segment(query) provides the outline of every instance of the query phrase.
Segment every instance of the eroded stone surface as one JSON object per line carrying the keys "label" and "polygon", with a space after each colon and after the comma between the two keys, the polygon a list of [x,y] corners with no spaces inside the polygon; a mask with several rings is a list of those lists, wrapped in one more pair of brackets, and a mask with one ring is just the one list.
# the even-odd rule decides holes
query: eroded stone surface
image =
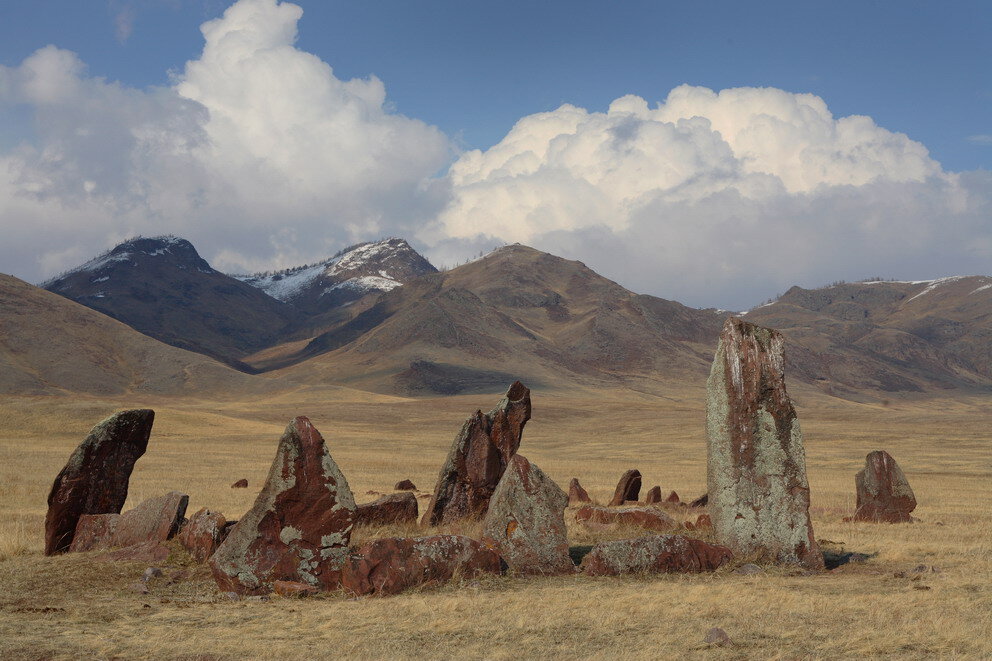
{"label": "eroded stone surface", "polygon": [[340,567],[346,558],[355,512],[354,497],[344,477],[328,452],[324,439],[306,417],[297,417],[291,422],[280,440],[275,458],[266,481],[252,508],[232,529],[209,561],[214,577],[222,591],[233,591],[243,594],[263,594],[270,591],[275,580],[302,582],[323,589],[333,589],[339,585]]}
{"label": "eroded stone surface", "polygon": [[623,525],[658,531],[672,531],[679,525],[670,517],[655,507],[608,508],[593,506],[585,506],[576,511],[576,520],[587,527],[593,529]]}
{"label": "eroded stone surface", "polygon": [[355,525],[383,525],[398,524],[417,521],[418,515],[418,504],[416,496],[409,492],[385,495],[370,503],[361,504],[357,506],[355,516]]}
{"label": "eroded stone surface", "polygon": [[865,467],[856,474],[857,507],[854,520],[862,521],[896,523],[912,521],[911,513],[918,503],[908,481],[897,463],[886,451],[878,450],[867,454]]}
{"label": "eroded stone surface", "polygon": [[511,385],[503,399],[487,414],[478,411],[466,421],[453,443],[439,476],[435,491],[422,519],[422,525],[436,525],[470,517],[481,517],[485,515],[492,494],[500,480],[510,459],[518,450],[523,429],[531,414],[530,390],[518,381]]}
{"label": "eroded stone surface", "polygon": [[574,565],[570,559],[564,511],[568,504],[568,498],[555,482],[535,465],[518,453],[512,458],[492,497],[483,525],[483,542],[488,546],[493,547],[514,571],[527,574],[557,574],[574,572]]}
{"label": "eroded stone surface", "polygon": [[637,502],[639,499],[639,495],[641,487],[641,475],[638,470],[632,469],[625,472],[620,479],[616,488],[614,495],[609,504],[611,506],[621,506],[627,501]]}
{"label": "eroded stone surface", "polygon": [[783,337],[778,332],[750,324],[740,319],[729,318],[723,328],[707,385],[708,485],[708,508],[713,522],[716,541],[741,555],[756,554],[777,562],[796,564],[812,569],[823,569],[823,561],[816,542],[809,516],[809,489],[806,476],[803,440],[798,420],[784,383]]}
{"label": "eroded stone surface", "polygon": [[71,545],[79,518],[85,514],[119,513],[127,498],[129,479],[136,461],[145,452],[154,419],[154,411],[146,409],[120,411],[97,424],[73,453],[55,480],[48,496],[48,509],[45,522],[45,554],[50,555],[67,551]]}
{"label": "eroded stone surface", "polygon": [[355,549],[341,570],[341,585],[347,591],[356,595],[391,595],[419,585],[445,583],[457,573],[465,578],[484,573],[499,573],[501,569],[500,557],[496,552],[467,537],[454,535],[414,538],[388,538],[373,540]]}
{"label": "eroded stone surface", "polygon": [[574,506],[592,502],[592,501],[587,492],[581,485],[577,478],[572,478],[569,483],[568,504]]}
{"label": "eroded stone surface", "polygon": [[221,513],[212,511],[206,508],[200,508],[189,520],[178,533],[177,538],[180,543],[197,562],[205,562],[217,549],[227,535],[227,521]]}
{"label": "eroded stone surface", "polygon": [[75,552],[102,550],[133,545],[148,542],[164,542],[174,536],[183,520],[188,502],[188,496],[175,490],[159,497],[145,500],[136,507],[121,514],[82,515],[80,518],[69,550]]}
{"label": "eroded stone surface", "polygon": [[732,553],[730,549],[680,535],[656,535],[652,536],[598,543],[582,560],[581,570],[588,576],[616,575],[637,573],[692,572],[713,571],[732,559]]}

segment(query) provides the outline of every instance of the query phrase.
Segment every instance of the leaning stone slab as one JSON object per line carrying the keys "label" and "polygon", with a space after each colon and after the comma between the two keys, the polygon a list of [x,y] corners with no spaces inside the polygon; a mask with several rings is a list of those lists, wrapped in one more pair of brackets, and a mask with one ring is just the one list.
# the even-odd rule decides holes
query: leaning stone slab
{"label": "leaning stone slab", "polygon": [[454,535],[441,535],[421,538],[386,538],[370,541],[355,549],[341,571],[341,583],[344,590],[355,595],[392,595],[417,586],[442,584],[459,575],[467,578],[485,573],[499,573],[501,569],[500,557],[496,552],[467,537]]}
{"label": "leaning stone slab", "polygon": [[615,490],[614,496],[609,503],[610,506],[620,506],[629,501],[638,501],[642,482],[641,475],[637,469],[632,469],[625,472],[621,477]]}
{"label": "leaning stone slab", "polygon": [[274,581],[298,581],[323,589],[333,589],[339,586],[340,568],[347,556],[355,509],[354,498],[347,482],[328,452],[324,439],[306,417],[296,417],[288,426],[279,442],[278,449],[267,479],[251,510],[234,526],[209,561],[215,579],[222,591],[261,595],[272,591]]}
{"label": "leaning stone slab", "polygon": [[120,411],[96,425],[70,457],[68,462],[56,478],[48,496],[48,509],[45,522],[45,555],[69,551],[80,516],[86,514],[119,513],[127,498],[129,479],[135,463],[145,452],[154,419],[154,411],[146,409]]}
{"label": "leaning stone slab", "polygon": [[810,503],[802,435],[795,410],[786,390],[784,379],[783,336],[776,331],[751,324],[736,318],[729,318],[723,328],[707,385],[708,505],[717,542],[730,548],[738,555],[758,555],[776,562],[799,565],[812,569],[823,569],[823,560],[814,536],[808,511]]}
{"label": "leaning stone slab", "polygon": [[860,521],[895,523],[912,521],[911,512],[915,509],[917,502],[913,491],[898,464],[886,451],[873,451],[867,455],[865,466],[856,476],[857,509],[853,519]]}
{"label": "leaning stone slab", "polygon": [[434,493],[421,521],[422,525],[437,525],[465,518],[481,518],[487,511],[490,498],[501,478],[510,459],[518,451],[523,429],[531,414],[530,390],[517,380],[511,385],[503,399],[487,414],[478,411],[466,421],[453,443],[439,476]]}
{"label": "leaning stone slab", "polygon": [[490,501],[490,506],[483,523],[483,543],[495,549],[513,571],[525,574],[553,574],[572,573],[576,570],[570,558],[564,512],[568,504],[568,497],[552,479],[518,453],[511,460]]}
{"label": "leaning stone slab", "polygon": [[646,537],[598,543],[583,559],[581,569],[586,575],[595,576],[648,573],[700,572],[715,570],[731,560],[733,555],[730,549],[680,535],[657,535]]}
{"label": "leaning stone slab", "polygon": [[576,511],[576,521],[590,529],[604,529],[625,526],[635,527],[662,532],[671,531],[679,527],[673,519],[657,508],[648,507],[611,508],[592,506],[585,506]]}
{"label": "leaning stone slab", "polygon": [[188,502],[188,496],[176,490],[159,497],[145,500],[136,507],[121,514],[83,515],[79,520],[70,551],[77,552],[99,550],[128,546],[148,542],[163,542],[172,538],[178,530],[184,518]]}
{"label": "leaning stone slab", "polygon": [[418,504],[416,496],[410,491],[385,495],[370,503],[357,505],[355,516],[355,525],[376,525],[380,526],[416,522],[418,517]]}

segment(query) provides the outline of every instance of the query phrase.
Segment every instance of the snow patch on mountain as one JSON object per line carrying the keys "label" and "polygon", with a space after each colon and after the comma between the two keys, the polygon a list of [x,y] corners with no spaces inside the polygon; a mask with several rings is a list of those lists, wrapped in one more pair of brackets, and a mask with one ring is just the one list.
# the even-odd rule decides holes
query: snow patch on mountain
{"label": "snow patch on mountain", "polygon": [[335,290],[344,289],[352,289],[362,291],[369,291],[374,290],[389,291],[403,284],[393,279],[374,276],[362,276],[350,279],[334,285],[332,287],[325,289],[324,293],[328,293]]}

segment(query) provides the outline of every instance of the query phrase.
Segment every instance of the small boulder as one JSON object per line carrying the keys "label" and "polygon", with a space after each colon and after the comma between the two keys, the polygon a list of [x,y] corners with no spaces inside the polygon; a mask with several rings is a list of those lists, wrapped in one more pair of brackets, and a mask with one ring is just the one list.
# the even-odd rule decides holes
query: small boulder
{"label": "small boulder", "polygon": [[231,486],[232,489],[237,489],[248,488],[249,484],[248,480],[246,478],[242,478],[233,483]]}
{"label": "small boulder", "polygon": [[68,462],[55,479],[48,497],[48,509],[45,521],[45,556],[69,551],[80,516],[87,514],[116,514],[120,512],[127,498],[129,479],[135,463],[145,452],[154,419],[154,411],[146,409],[120,411],[97,424],[70,457]]}
{"label": "small boulder", "polygon": [[119,547],[124,547],[146,542],[164,542],[174,536],[184,518],[188,500],[188,495],[176,491],[172,491],[160,497],[145,500],[136,507],[121,514],[112,514],[84,515],[80,517],[70,550],[74,552],[101,550]]}
{"label": "small boulder", "polygon": [[681,503],[681,501],[678,494],[673,490],[668,495],[665,499],[665,502],[671,504],[677,504]]}
{"label": "small boulder", "polygon": [[660,486],[653,486],[647,493],[645,497],[645,504],[657,504],[662,502],[661,490]]}
{"label": "small boulder", "polygon": [[584,503],[591,503],[592,501],[587,492],[581,485],[577,478],[572,478],[569,483],[568,504],[572,506],[580,505]]}
{"label": "small boulder", "polygon": [[421,538],[386,538],[369,541],[355,549],[341,570],[341,585],[346,591],[356,595],[392,595],[420,585],[445,583],[457,574],[468,578],[484,573],[500,573],[502,561],[496,552],[467,537],[454,535],[441,535]]}
{"label": "small boulder", "polygon": [[680,535],[655,535],[646,537],[619,540],[599,543],[582,559],[581,568],[586,575],[594,576],[648,573],[701,572],[715,570],[733,559],[730,549]]}
{"label": "small boulder", "polygon": [[415,485],[411,480],[406,479],[399,482],[394,485],[394,491],[416,491],[417,487]]}
{"label": "small boulder", "polygon": [[354,518],[355,525],[384,525],[399,524],[409,522],[416,522],[418,515],[418,504],[416,496],[408,491],[402,493],[385,495],[370,503],[357,505]]}
{"label": "small boulder", "polygon": [[316,595],[317,589],[313,586],[305,583],[290,581],[282,581],[278,580],[273,582],[273,590],[277,595],[287,598],[301,598]]}
{"label": "small boulder", "polygon": [[719,646],[727,646],[733,644],[729,636],[722,628],[714,627],[709,630],[704,638],[703,642],[707,644]]}
{"label": "small boulder", "polygon": [[632,469],[625,472],[620,479],[616,488],[614,495],[609,504],[611,506],[618,506],[622,505],[627,501],[638,501],[641,487],[641,474],[636,469]]}
{"label": "small boulder", "polygon": [[568,497],[551,478],[521,455],[513,456],[490,501],[490,506],[483,524],[483,543],[495,549],[513,571],[526,574],[554,574],[571,573],[576,570],[570,558],[564,512],[568,504]]}
{"label": "small boulder", "polygon": [[176,536],[179,542],[197,562],[205,562],[216,550],[226,536],[227,529],[225,517],[220,512],[213,512],[206,508],[200,508],[189,520]]}
{"label": "small boulder", "polygon": [[854,517],[854,521],[896,523],[913,521],[910,514],[915,508],[917,504],[913,491],[898,464],[887,452],[882,450],[869,453],[866,458],[865,466],[856,476],[857,509]]}
{"label": "small boulder", "polygon": [[679,526],[673,519],[655,507],[637,507],[618,509],[593,506],[584,506],[575,513],[576,521],[592,529],[623,525],[664,532],[675,530]]}

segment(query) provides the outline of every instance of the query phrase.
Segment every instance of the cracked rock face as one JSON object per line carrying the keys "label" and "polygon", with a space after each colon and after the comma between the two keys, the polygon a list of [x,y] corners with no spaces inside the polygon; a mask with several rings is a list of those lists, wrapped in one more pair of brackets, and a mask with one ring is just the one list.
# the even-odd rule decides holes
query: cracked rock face
{"label": "cracked rock face", "polygon": [[466,421],[453,443],[439,476],[435,491],[421,521],[422,525],[438,525],[469,517],[480,518],[486,514],[490,500],[510,460],[519,448],[523,429],[531,414],[530,390],[518,381],[511,385],[503,399],[487,414],[478,411]]}
{"label": "cracked rock face", "polygon": [[595,576],[647,573],[698,572],[715,570],[733,558],[730,549],[679,535],[655,535],[653,536],[604,542],[599,543],[582,559],[581,568],[586,575]]}
{"label": "cracked rock face", "polygon": [[356,509],[353,495],[344,477],[328,452],[324,439],[306,417],[297,417],[289,425],[279,442],[277,453],[266,481],[253,507],[230,531],[209,561],[215,579],[222,591],[232,591],[242,594],[262,594],[270,592],[275,581],[297,581],[322,589],[334,589],[339,586],[341,565],[346,557]]}
{"label": "cracked rock face", "polygon": [[783,338],[778,332],[751,324],[736,318],[729,318],[723,328],[707,385],[708,507],[713,523],[716,541],[739,555],[755,554],[776,562],[799,565],[812,569],[823,569],[823,563],[809,517],[809,489],[806,476],[803,438],[795,410],[785,388],[784,375]]}
{"label": "cracked rock face", "polygon": [[561,488],[535,465],[518,453],[511,460],[490,501],[490,506],[483,525],[483,542],[497,551],[512,570],[526,574],[558,574],[575,572],[574,563],[570,560],[564,512],[568,504],[568,497]]}
{"label": "cracked rock face", "polygon": [[865,467],[856,474],[857,508],[854,519],[860,521],[896,523],[912,521],[911,513],[917,505],[915,496],[905,476],[895,460],[885,451],[873,451],[867,455]]}
{"label": "cracked rock face", "polygon": [[48,498],[48,509],[45,522],[45,555],[66,552],[71,546],[80,516],[90,514],[119,514],[127,498],[129,479],[135,463],[145,452],[154,419],[154,411],[146,409],[120,411],[97,424],[73,453],[66,465],[55,479]]}

